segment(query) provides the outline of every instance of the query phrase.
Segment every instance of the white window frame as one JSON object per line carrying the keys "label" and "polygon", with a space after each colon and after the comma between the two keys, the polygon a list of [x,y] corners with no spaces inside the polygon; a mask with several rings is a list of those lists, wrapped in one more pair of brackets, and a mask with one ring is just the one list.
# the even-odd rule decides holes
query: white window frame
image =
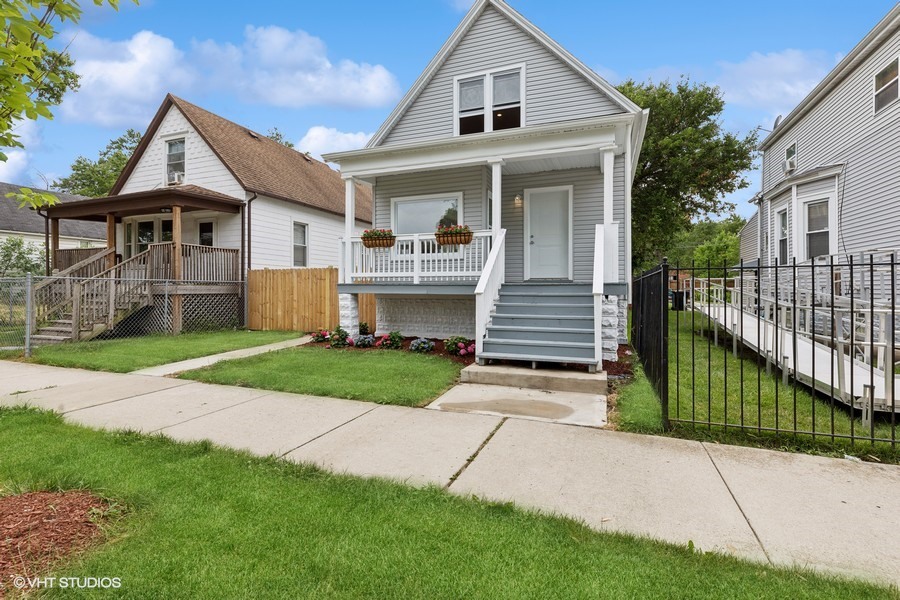
{"label": "white window frame", "polygon": [[[291,237],[292,241],[291,250],[291,262],[293,268],[309,268],[310,264],[310,228],[309,223],[293,220],[291,227]],[[302,246],[306,248],[305,257],[305,264],[300,266],[296,265],[296,262],[294,252],[297,246]],[[296,244],[295,229],[297,225],[302,225],[305,229],[305,244]]]}
{"label": "white window frame", "polygon": [[[801,242],[802,254],[806,260],[810,260],[808,244],[808,234],[826,232],[828,233],[828,254],[832,254],[833,245],[832,240],[833,225],[832,220],[832,197],[830,195],[800,200],[800,210],[802,214],[801,232],[802,236]],[[828,211],[827,227],[822,230],[818,230],[810,232],[808,226],[808,206],[811,204],[823,203],[827,203]]]}
{"label": "white window frame", "polygon": [[482,78],[484,79],[484,92],[485,96],[484,109],[484,116],[485,124],[484,133],[493,133],[493,76],[519,71],[520,76],[520,128],[525,127],[527,122],[526,97],[526,62],[499,68],[454,77],[453,86],[453,102],[454,136],[460,136],[459,125],[460,114],[459,87],[460,82]]}
{"label": "white window frame", "polygon": [[[798,153],[797,150],[797,142],[793,140],[785,149],[785,160],[789,160],[793,159],[796,163]],[[788,157],[788,152],[792,147],[794,150],[793,156]]]}
{"label": "white window frame", "polygon": [[186,130],[165,134],[158,137],[159,141],[162,145],[162,153],[163,157],[161,171],[162,169],[162,177],[163,185],[168,185],[168,146],[169,142],[176,141],[183,138],[185,145],[185,168],[184,179],[187,180],[187,141],[189,132]]}
{"label": "white window frame", "polygon": [[[873,105],[873,115],[877,115],[885,112],[890,107],[900,100],[900,57],[893,57],[892,61],[897,63],[898,69],[898,76],[893,79],[880,88],[876,88],[878,75],[890,67],[890,61],[872,76],[873,86],[872,107]],[[898,82],[898,95],[881,109],[876,111],[876,96],[896,81]]]}
{"label": "white window frame", "polygon": [[[172,215],[149,215],[144,216],[127,217],[122,220],[123,229],[122,233],[123,247],[123,255],[126,259],[134,256],[138,254],[137,249],[138,244],[137,239],[137,222],[154,222],[154,240],[153,244],[161,243],[162,228],[160,224],[164,221],[173,221]],[[130,224],[132,228],[132,237],[130,245],[127,242],[126,229]]]}
{"label": "white window frame", "polygon": [[[785,254],[790,255],[790,218],[787,205],[784,208],[776,210],[775,217],[776,240],[775,251],[776,265],[781,265],[788,264],[790,256],[785,256],[783,262],[781,255],[781,241],[785,240]],[[783,214],[785,220],[784,237],[781,237],[782,228],[781,225],[781,218]]]}
{"label": "white window frame", "polygon": [[[457,225],[465,224],[464,213],[464,192],[450,192],[452,193],[433,194],[413,196],[391,198],[390,207],[390,216],[391,230],[397,235],[415,235],[413,234],[401,234],[397,233],[396,224],[396,206],[401,203],[418,201],[456,199],[458,204],[457,221]],[[449,246],[451,247],[442,247],[441,254],[447,254],[458,253],[461,248]],[[393,253],[395,256],[402,255],[410,256],[402,251],[400,246],[394,246]],[[434,235],[435,231],[428,232],[416,232],[421,235]],[[449,249],[454,247],[454,251]]]}

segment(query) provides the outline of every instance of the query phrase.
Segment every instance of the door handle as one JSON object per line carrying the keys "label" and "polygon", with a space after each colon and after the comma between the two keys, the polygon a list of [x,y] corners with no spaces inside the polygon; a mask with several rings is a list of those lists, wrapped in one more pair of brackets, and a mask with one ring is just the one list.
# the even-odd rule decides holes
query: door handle
{"label": "door handle", "polygon": [[530,241],[530,245],[535,245],[535,243],[532,239],[532,241]]}

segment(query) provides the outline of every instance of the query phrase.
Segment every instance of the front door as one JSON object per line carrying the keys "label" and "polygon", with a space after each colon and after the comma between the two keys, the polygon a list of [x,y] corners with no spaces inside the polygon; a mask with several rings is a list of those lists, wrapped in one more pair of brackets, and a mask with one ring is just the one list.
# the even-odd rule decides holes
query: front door
{"label": "front door", "polygon": [[572,204],[573,186],[525,190],[525,279],[572,280]]}

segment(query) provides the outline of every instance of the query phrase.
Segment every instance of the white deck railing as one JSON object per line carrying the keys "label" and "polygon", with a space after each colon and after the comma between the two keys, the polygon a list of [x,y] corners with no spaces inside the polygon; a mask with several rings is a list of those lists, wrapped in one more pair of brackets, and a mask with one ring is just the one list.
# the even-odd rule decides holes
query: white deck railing
{"label": "white deck railing", "polygon": [[490,253],[475,291],[476,307],[476,357],[482,353],[485,336],[491,313],[499,296],[501,286],[505,283],[505,245],[506,229],[501,229]]}
{"label": "white deck railing", "polygon": [[[441,246],[437,242],[434,234],[398,235],[393,248],[366,248],[360,238],[352,238],[349,255],[350,265],[341,264],[342,280],[346,283],[438,283],[479,281],[492,248],[491,231],[476,231],[471,243],[466,245]],[[342,257],[347,255],[342,251]]]}
{"label": "white deck railing", "polygon": [[604,225],[598,223],[595,230],[594,262],[592,291],[594,300],[594,333],[595,359],[599,368],[602,363],[603,350],[602,345],[602,332],[603,300],[605,277],[605,246]]}

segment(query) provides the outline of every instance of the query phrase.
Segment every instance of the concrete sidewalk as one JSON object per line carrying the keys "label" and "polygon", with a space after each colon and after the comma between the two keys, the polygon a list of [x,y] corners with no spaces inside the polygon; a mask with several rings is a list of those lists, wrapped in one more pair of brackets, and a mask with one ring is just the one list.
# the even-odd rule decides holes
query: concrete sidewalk
{"label": "concrete sidewalk", "polygon": [[251,347],[193,359],[151,367],[132,372],[131,375],[143,375],[159,377],[164,377],[209,366],[224,361],[245,358],[274,351],[305,345],[311,341],[310,335],[303,337],[261,346]]}
{"label": "concrete sidewalk", "polygon": [[757,561],[786,566],[797,565],[900,585],[900,467],[639,435],[494,416],[415,409],[204,384],[149,376],[98,373],[0,361],[0,405],[29,405],[61,411],[69,421],[99,428],[123,428],[162,433],[179,440],[209,439],[221,445],[316,464],[336,472],[388,478],[416,485],[440,485],[457,494],[517,503],[522,506],[576,518],[597,529],[621,531]]}

